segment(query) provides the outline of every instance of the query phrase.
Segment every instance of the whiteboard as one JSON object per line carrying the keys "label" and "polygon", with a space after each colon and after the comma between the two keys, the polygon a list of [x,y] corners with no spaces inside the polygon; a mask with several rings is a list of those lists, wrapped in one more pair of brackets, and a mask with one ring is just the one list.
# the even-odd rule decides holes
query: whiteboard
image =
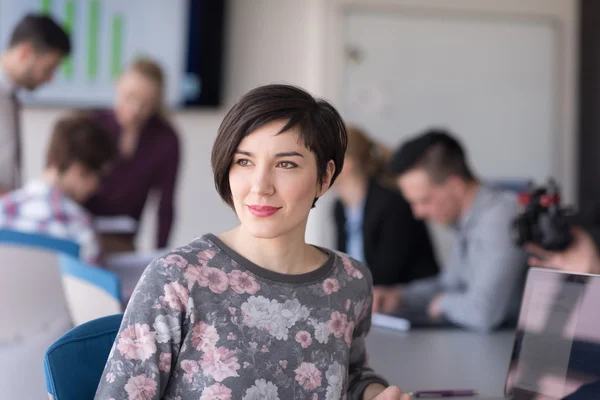
{"label": "whiteboard", "polygon": [[31,104],[56,104],[88,106],[109,106],[113,101],[115,80],[124,68],[137,56],[146,56],[157,60],[164,69],[167,83],[166,104],[173,106],[181,103],[186,64],[188,24],[187,20],[188,0],[0,0],[0,41],[2,48],[6,47],[14,27],[25,14],[31,12],[47,12],[71,33],[73,48],[72,55],[61,66],[52,82],[31,93],[24,93],[24,102]]}
{"label": "whiteboard", "polygon": [[393,147],[410,136],[428,127],[445,127],[455,132],[465,145],[475,172],[483,178],[531,178],[542,180],[558,173],[556,126],[556,38],[554,25],[548,20],[529,18],[494,16],[474,13],[456,14],[407,12],[383,13],[356,11],[345,16],[345,37],[347,53],[344,71],[343,100],[343,113],[348,122],[359,124],[374,136]]}

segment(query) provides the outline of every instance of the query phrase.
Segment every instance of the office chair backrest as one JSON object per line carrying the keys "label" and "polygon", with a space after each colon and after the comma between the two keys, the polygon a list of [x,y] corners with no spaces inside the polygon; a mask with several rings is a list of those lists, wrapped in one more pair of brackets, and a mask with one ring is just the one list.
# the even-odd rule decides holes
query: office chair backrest
{"label": "office chair backrest", "polygon": [[73,257],[64,254],[59,256],[63,285],[72,321],[75,326],[100,317],[121,313],[122,309],[120,290],[120,278],[114,273],[98,267],[92,267]]}
{"label": "office chair backrest", "polygon": [[93,399],[104,369],[107,360],[120,326],[123,315],[119,314],[93,320],[76,327],[66,333],[48,348],[44,358],[44,368],[46,380],[46,388],[50,399],[61,400],[82,400]]}
{"label": "office chair backrest", "polygon": [[34,247],[54,250],[58,252],[68,254],[77,258],[79,257],[80,247],[77,243],[41,234],[20,232],[6,229],[0,229],[0,243],[24,245],[30,247]]}

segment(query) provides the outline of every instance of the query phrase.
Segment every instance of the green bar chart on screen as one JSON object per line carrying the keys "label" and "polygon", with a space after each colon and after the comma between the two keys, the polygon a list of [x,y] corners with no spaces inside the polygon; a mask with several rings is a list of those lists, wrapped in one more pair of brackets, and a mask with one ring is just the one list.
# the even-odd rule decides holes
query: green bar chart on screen
{"label": "green bar chart on screen", "polygon": [[96,80],[98,73],[98,62],[99,40],[100,16],[100,4],[99,0],[93,0],[89,2],[88,17],[88,27],[87,69],[88,78],[91,80]]}
{"label": "green bar chart on screen", "polygon": [[[75,13],[76,9],[75,0],[67,0],[65,4],[65,16],[64,18],[63,27],[70,36],[72,34],[75,22]],[[74,56],[70,55],[64,59],[61,66],[64,77],[68,80],[71,80],[73,77],[73,57]]]}
{"label": "green bar chart on screen", "polygon": [[45,15],[47,15],[51,13],[52,7],[52,1],[50,0],[41,0],[40,8],[40,12]]}
{"label": "green bar chart on screen", "polygon": [[121,73],[123,62],[123,16],[120,14],[115,14],[112,18],[111,41],[111,78],[116,79]]}

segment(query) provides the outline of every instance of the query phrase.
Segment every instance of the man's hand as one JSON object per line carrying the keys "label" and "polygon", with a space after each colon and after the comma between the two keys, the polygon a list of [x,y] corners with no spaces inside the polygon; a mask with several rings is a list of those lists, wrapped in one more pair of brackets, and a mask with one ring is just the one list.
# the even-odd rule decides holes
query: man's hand
{"label": "man's hand", "polygon": [[428,314],[431,320],[435,321],[439,321],[442,318],[443,314],[441,307],[441,301],[443,293],[438,293],[431,301],[429,304],[428,309]]}
{"label": "man's hand", "polygon": [[600,274],[600,258],[594,242],[589,234],[581,228],[576,227],[572,229],[573,243],[566,250],[559,252],[545,250],[535,245],[531,244],[526,244],[526,250],[534,255],[527,260],[532,267],[540,267],[557,269],[577,273],[585,273]]}
{"label": "man's hand", "polygon": [[364,400],[410,400],[413,398],[408,394],[403,394],[400,389],[396,386],[386,387],[380,384],[376,383],[368,386],[367,387],[364,392],[363,397]]}
{"label": "man's hand", "polygon": [[388,314],[391,313],[399,307],[401,303],[402,299],[402,294],[400,289],[392,287],[380,286],[375,286],[373,292],[373,300],[372,313],[384,313]]}

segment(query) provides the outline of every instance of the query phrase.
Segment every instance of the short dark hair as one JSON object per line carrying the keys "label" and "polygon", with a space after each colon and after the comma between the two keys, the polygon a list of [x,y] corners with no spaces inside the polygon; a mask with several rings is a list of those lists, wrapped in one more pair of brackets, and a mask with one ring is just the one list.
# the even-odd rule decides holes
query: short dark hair
{"label": "short dark hair", "polygon": [[16,26],[13,31],[9,43],[9,48],[25,42],[31,43],[35,50],[39,52],[54,51],[61,53],[63,55],[68,55],[71,51],[71,42],[67,33],[49,16],[36,14],[27,14]]}
{"label": "short dark hair", "polygon": [[216,189],[225,203],[233,208],[233,203],[229,179],[229,171],[236,151],[242,139],[259,128],[271,122],[281,120],[287,122],[279,133],[298,127],[299,135],[305,146],[316,155],[318,182],[321,183],[324,179],[328,162],[332,159],[336,168],[330,184],[332,184],[342,169],[347,145],[347,135],[345,125],[338,111],[327,101],[315,98],[303,89],[294,86],[279,84],[272,84],[255,88],[244,95],[231,109],[224,118],[218,130],[218,134],[212,149],[211,161]]}
{"label": "short dark hair", "polygon": [[405,142],[392,156],[389,163],[389,168],[395,175],[401,175],[413,169],[420,168],[424,169],[434,183],[441,183],[446,180],[449,176],[457,176],[468,181],[474,181],[475,177],[468,164],[466,154],[458,140],[450,133],[446,130],[442,129],[429,129],[416,137]]}
{"label": "short dark hair", "polygon": [[118,156],[118,150],[115,141],[105,127],[98,121],[85,114],[78,113],[61,119],[56,123],[50,142],[47,154],[46,166],[57,168],[60,173],[64,172],[75,163],[80,163],[92,173],[101,173],[103,169],[116,160]]}

